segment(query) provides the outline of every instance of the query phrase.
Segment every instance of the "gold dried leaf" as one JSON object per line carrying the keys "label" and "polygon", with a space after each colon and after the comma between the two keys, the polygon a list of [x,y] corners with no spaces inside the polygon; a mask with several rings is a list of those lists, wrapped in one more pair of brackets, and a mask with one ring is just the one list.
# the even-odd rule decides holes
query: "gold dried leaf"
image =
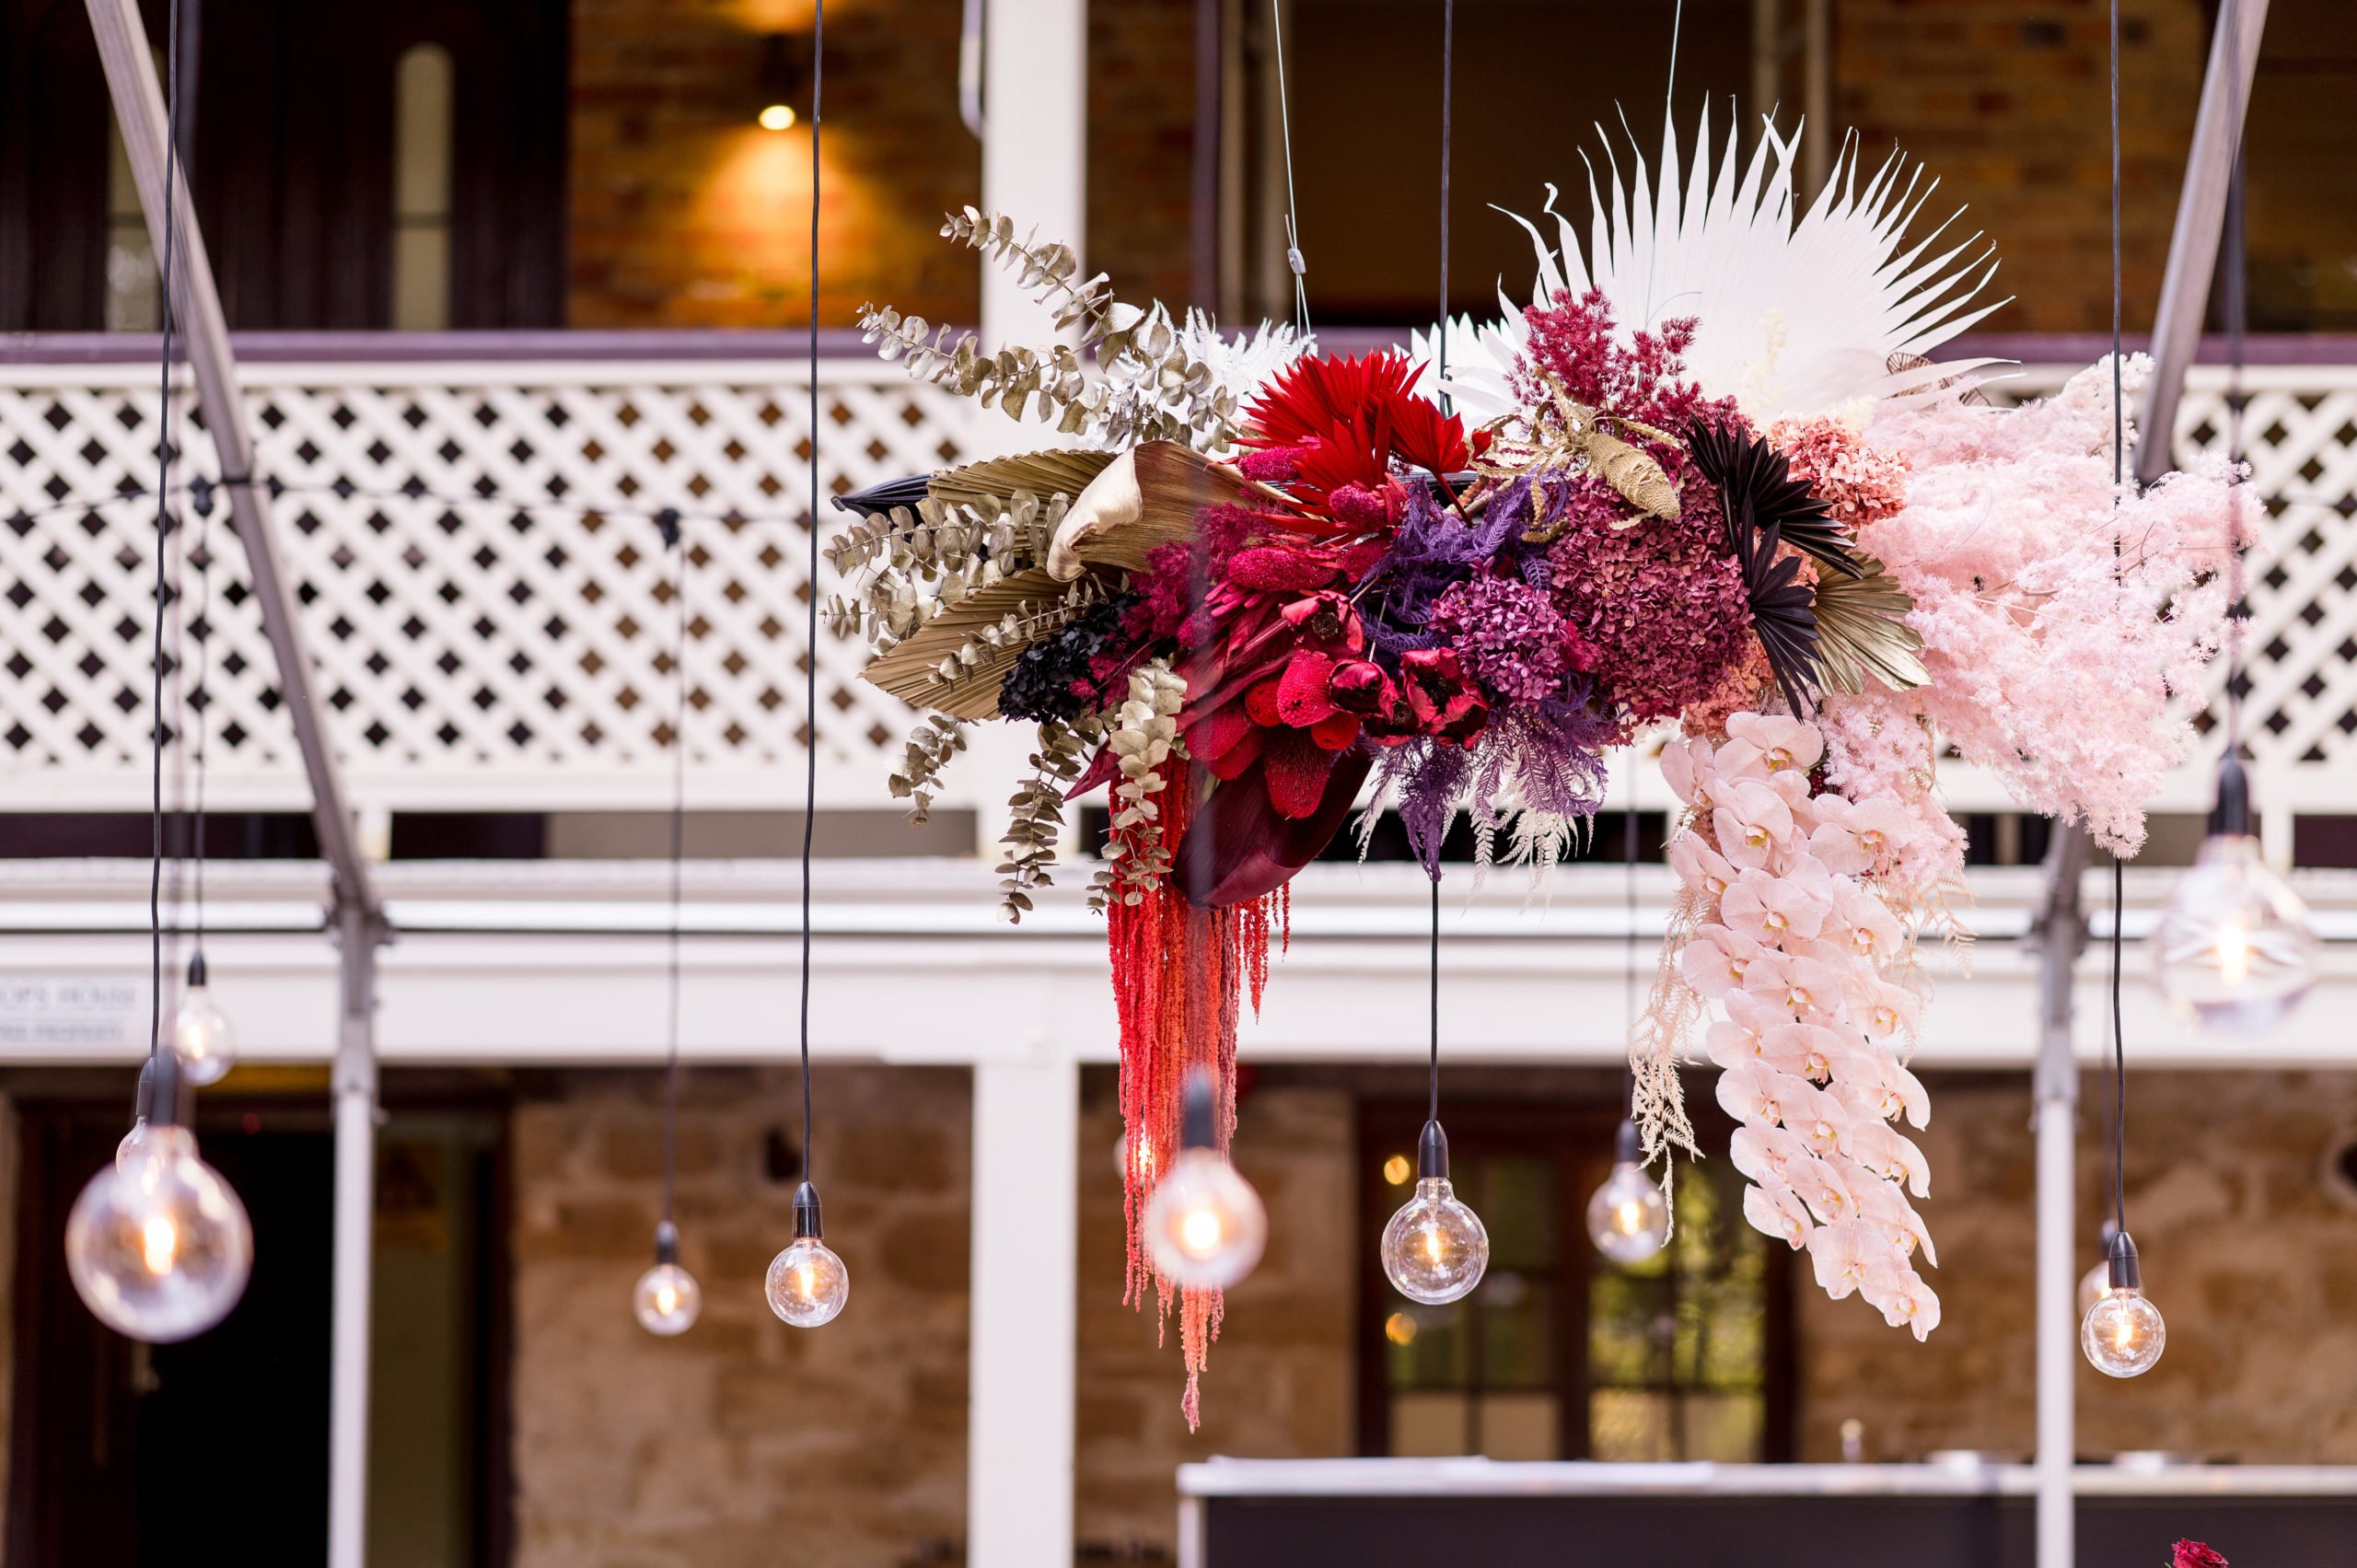
{"label": "gold dried leaf", "polygon": [[[1680,515],[1680,497],[1659,463],[1640,448],[1591,426],[1585,436],[1591,470],[1600,476],[1626,499],[1648,515],[1672,521]],[[1634,527],[1637,518],[1616,523],[1616,528]]]}
{"label": "gold dried leaf", "polygon": [[1920,658],[1922,638],[1901,619],[1913,608],[1911,598],[1896,587],[1877,559],[1859,556],[1865,575],[1856,578],[1831,572],[1819,572],[1814,604],[1817,632],[1817,672],[1820,685],[1855,695],[1863,691],[1865,677],[1871,675],[1895,690],[1927,685],[1931,677]]}

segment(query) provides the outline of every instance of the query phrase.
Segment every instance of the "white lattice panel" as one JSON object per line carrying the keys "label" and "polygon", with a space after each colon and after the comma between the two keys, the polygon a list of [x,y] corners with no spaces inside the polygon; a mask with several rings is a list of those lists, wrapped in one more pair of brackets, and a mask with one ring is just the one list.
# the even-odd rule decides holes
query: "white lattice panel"
{"label": "white lattice panel", "polygon": [[[691,796],[699,807],[789,807],[799,794],[807,371],[795,364],[249,366],[247,381],[264,468],[291,488],[276,503],[281,539],[355,803],[380,809],[650,807],[668,800],[668,570],[649,513],[679,507],[694,548]],[[155,389],[137,367],[13,367],[0,400],[0,808],[117,809],[144,806],[153,501],[127,500],[87,515],[57,505],[153,483]],[[2350,810],[2357,784],[2357,366],[2254,367],[2247,434],[2272,552],[2254,567],[2250,736],[2270,810]],[[298,807],[308,799],[226,517],[218,515],[211,697],[213,798],[226,807]],[[824,482],[839,491],[937,465],[999,433],[970,426],[967,406],[882,366],[822,360]],[[881,807],[905,714],[856,679],[857,651],[828,638],[820,646],[821,794],[832,806]],[[2179,457],[2223,444],[2223,371],[2198,368],[2180,409]],[[2189,811],[2207,806],[2206,765],[2173,779],[2156,807]],[[1946,778],[1960,808],[1997,808],[2003,796],[1960,769]],[[2051,390],[2066,372],[2036,366],[2003,389],[2014,397]],[[971,766],[951,775],[952,788],[993,797],[1004,791]],[[188,442],[193,470],[213,472],[209,445]]]}
{"label": "white lattice panel", "polygon": [[[286,487],[274,503],[281,547],[354,804],[365,808],[545,809],[657,806],[668,799],[670,570],[652,513],[677,507],[692,553],[687,726],[696,806],[776,808],[799,799],[807,597],[808,367],[795,364],[253,366],[245,377],[262,470]],[[64,504],[155,483],[156,385],[136,368],[15,368],[0,392],[0,593],[11,608],[0,666],[0,784],[8,809],[105,809],[145,804],[155,503],[132,497],[87,512]],[[308,797],[225,505],[216,509],[209,701],[212,798],[224,807],[298,807]],[[965,404],[873,363],[820,361],[822,483],[835,493],[955,460],[967,450]],[[907,722],[904,709],[857,679],[858,650],[825,637],[819,655],[821,792],[830,804],[878,806]],[[217,476],[210,444],[190,432],[182,471]]]}

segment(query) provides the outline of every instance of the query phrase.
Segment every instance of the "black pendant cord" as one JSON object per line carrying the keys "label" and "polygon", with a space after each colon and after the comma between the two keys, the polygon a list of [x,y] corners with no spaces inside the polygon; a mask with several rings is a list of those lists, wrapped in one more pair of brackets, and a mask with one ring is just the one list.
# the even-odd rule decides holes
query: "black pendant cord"
{"label": "black pendant cord", "polygon": [[1430,988],[1430,1032],[1428,1082],[1428,1121],[1435,1122],[1439,1120],[1440,974],[1440,941],[1441,928],[1440,877],[1436,875],[1431,878],[1431,912],[1429,962]]}
{"label": "black pendant cord", "polygon": [[685,663],[690,621],[686,588],[690,556],[675,518],[663,523],[666,543],[675,555],[671,587],[676,615],[672,660],[674,700],[669,738],[672,765],[672,795],[669,817],[669,923],[667,968],[668,988],[667,1042],[663,1151],[662,1222],[668,1231],[674,1219],[677,1134],[679,1098],[682,982],[682,925],[686,751],[684,729],[688,691]]}
{"label": "black pendant cord", "polygon": [[1624,935],[1624,1120],[1633,1121],[1635,1106],[1635,1074],[1627,1053],[1633,1048],[1637,1016],[1637,966],[1639,958],[1637,867],[1638,854],[1638,826],[1634,800],[1636,756],[1632,749],[1630,759],[1629,796],[1624,810],[1623,842],[1625,931]]}
{"label": "black pendant cord", "polygon": [[[2239,64],[2227,72],[2227,122],[2235,128],[2235,139],[2225,201],[2222,240],[2223,299],[2229,354],[2226,401],[2229,471],[2238,470],[2245,460],[2244,438],[2247,301],[2245,178]],[[2247,626],[2245,563],[2241,540],[2242,485],[2235,482],[2229,489],[2229,520],[2235,536],[2229,541],[2228,678],[2226,685],[2226,759],[2238,762],[2242,741],[2242,707]],[[2238,0],[2224,0],[2223,26],[2239,60],[2241,35]]]}
{"label": "black pendant cord", "polygon": [[161,267],[161,342],[159,363],[158,468],[155,611],[152,644],[151,731],[151,869],[149,905],[151,934],[151,1061],[163,1051],[161,884],[164,857],[163,794],[165,625],[169,598],[167,586],[171,525],[169,516],[170,473],[174,454],[171,440],[176,199],[183,99],[179,76],[180,0],[168,0],[167,79],[170,91],[168,106]]}
{"label": "black pendant cord", "polygon": [[809,238],[809,324],[808,495],[810,540],[806,632],[806,759],[803,830],[800,855],[800,951],[799,1050],[802,1099],[802,1182],[809,1183],[811,1167],[810,1005],[812,975],[811,884],[817,789],[819,727],[819,570],[822,558],[819,543],[820,474],[819,470],[820,400],[819,378],[821,103],[824,44],[824,0],[815,0],[811,112],[811,188]]}
{"label": "black pendant cord", "polygon": [[1443,0],[1444,18],[1441,102],[1438,320],[1435,347],[1435,389],[1444,415],[1450,412],[1450,399],[1441,385],[1446,375],[1446,348],[1450,317],[1449,270],[1453,91],[1454,0]]}
{"label": "black pendant cord", "polygon": [[211,563],[209,526],[214,498],[209,485],[193,486],[189,508],[195,515],[192,545],[188,560],[193,570],[195,589],[182,645],[193,641],[191,711],[185,741],[192,751],[193,791],[190,842],[192,858],[192,976],[203,977],[206,912],[206,777],[208,760],[208,705],[209,652],[211,640],[209,575]]}
{"label": "black pendant cord", "polygon": [[[2113,412],[2113,502],[2116,513],[2125,482],[2122,313],[2122,264],[2119,0],[2111,0],[2109,10],[2109,64],[2111,358]],[[2113,1118],[2113,1219],[2117,1236],[2125,1236],[2124,1159],[2127,1096],[2121,984],[2123,962],[2124,861],[2116,852],[2112,856],[2112,905],[2109,946],[2112,1036],[2115,1076]],[[2115,554],[2119,551],[2116,533]]]}

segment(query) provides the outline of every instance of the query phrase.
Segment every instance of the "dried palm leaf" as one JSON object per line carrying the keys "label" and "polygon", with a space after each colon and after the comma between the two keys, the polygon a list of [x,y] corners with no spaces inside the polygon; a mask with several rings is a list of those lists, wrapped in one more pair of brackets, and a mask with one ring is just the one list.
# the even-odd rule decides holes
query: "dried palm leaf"
{"label": "dried palm leaf", "polygon": [[1812,587],[1799,579],[1801,558],[1782,552],[1778,526],[1771,522],[1760,528],[1744,528],[1736,543],[1753,624],[1775,677],[1794,715],[1805,715],[1813,706],[1805,700],[1815,691],[1812,673],[1818,661],[1818,627]]}
{"label": "dried palm leaf", "polygon": [[1250,481],[1178,441],[1151,441],[1119,455],[1076,496],[1055,532],[1046,554],[1047,570],[1061,581],[1074,580],[1093,565],[1140,571],[1154,547],[1193,536],[1197,512],[1208,505],[1234,504],[1284,509],[1292,505],[1279,490]]}
{"label": "dried palm leaf", "polygon": [[1836,572],[1853,577],[1864,575],[1845,532],[1831,517],[1829,505],[1813,494],[1806,482],[1791,477],[1788,460],[1763,438],[1737,427],[1696,421],[1687,444],[1700,471],[1720,490],[1729,542],[1734,547],[1742,528],[1777,527],[1782,541],[1805,552]]}
{"label": "dried palm leaf", "polygon": [[1673,520],[1680,515],[1679,494],[1658,462],[1643,450],[1592,426],[1585,437],[1590,470],[1601,477],[1630,503],[1655,517]]}
{"label": "dried palm leaf", "polygon": [[862,672],[865,679],[905,703],[970,721],[996,716],[1000,687],[1025,646],[1058,629],[1074,611],[1097,597],[1060,584],[1042,568],[1033,568],[976,589],[934,616],[901,642],[872,660]]}
{"label": "dried palm leaf", "polygon": [[1922,639],[1902,618],[1913,608],[1911,598],[1896,587],[1877,559],[1861,556],[1863,575],[1856,578],[1821,575],[1816,588],[1814,608],[1817,631],[1816,674],[1820,686],[1859,694],[1869,674],[1894,690],[1926,685],[1931,678],[1920,658]]}
{"label": "dried palm leaf", "polygon": [[990,459],[937,472],[929,481],[928,493],[934,499],[986,511],[1004,505],[1013,495],[1025,492],[1045,500],[1057,494],[1076,497],[1115,459],[1115,454],[1105,450],[1079,448],[1051,450]]}

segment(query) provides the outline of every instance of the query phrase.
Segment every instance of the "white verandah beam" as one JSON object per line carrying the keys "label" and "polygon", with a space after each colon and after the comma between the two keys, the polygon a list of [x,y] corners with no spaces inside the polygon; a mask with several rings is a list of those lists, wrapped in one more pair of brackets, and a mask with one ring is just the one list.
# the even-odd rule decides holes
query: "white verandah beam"
{"label": "white verandah beam", "polygon": [[[93,32],[156,254],[174,261],[168,308],[185,331],[187,352],[207,433],[215,445],[235,528],[247,556],[249,580],[275,661],[278,685],[308,776],[316,837],[331,867],[342,973],[333,1091],[337,1138],[330,1452],[330,1568],[360,1568],[365,1559],[366,1447],[376,1077],[373,1050],[374,950],[387,932],[317,708],[310,668],[277,554],[266,486],[259,474],[223,310],[184,172],[167,155],[168,120],[137,0],[87,0]],[[162,714],[153,718],[159,745]]]}

